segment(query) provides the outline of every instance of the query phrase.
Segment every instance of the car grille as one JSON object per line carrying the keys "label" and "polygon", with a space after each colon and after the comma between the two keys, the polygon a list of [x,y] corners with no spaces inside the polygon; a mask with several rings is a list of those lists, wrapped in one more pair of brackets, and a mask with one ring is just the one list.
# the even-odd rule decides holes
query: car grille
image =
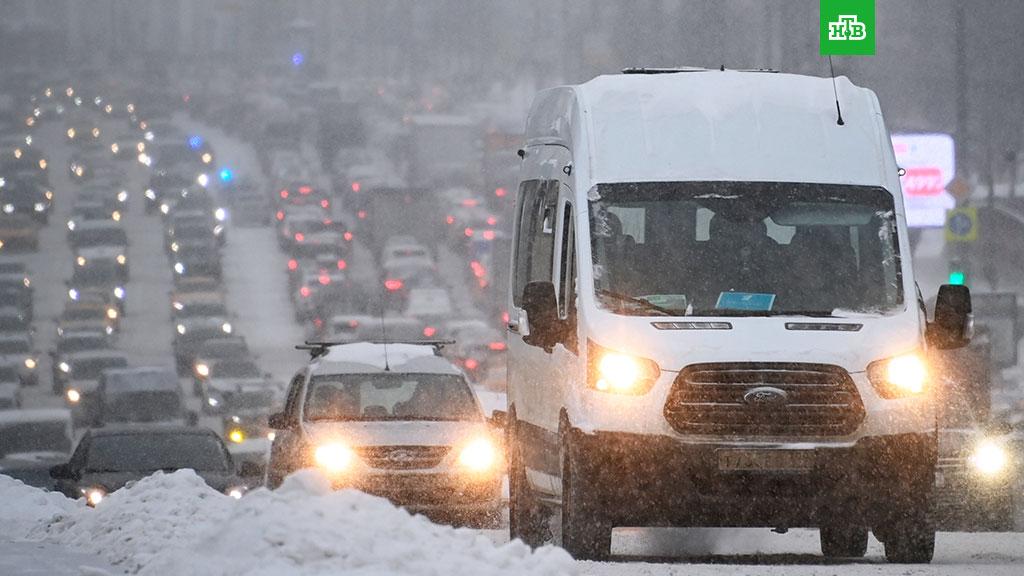
{"label": "car grille", "polygon": [[405,470],[434,468],[439,465],[451,448],[447,446],[373,446],[358,449],[359,455],[368,466],[379,469],[394,469]]}
{"label": "car grille", "polygon": [[[677,432],[687,434],[754,436],[840,436],[853,433],[864,419],[864,408],[854,383],[846,371],[837,366],[818,364],[788,363],[715,363],[690,365],[680,372],[667,399],[664,411],[666,419]],[[751,392],[762,387],[770,387],[767,396],[771,401],[757,401]]]}

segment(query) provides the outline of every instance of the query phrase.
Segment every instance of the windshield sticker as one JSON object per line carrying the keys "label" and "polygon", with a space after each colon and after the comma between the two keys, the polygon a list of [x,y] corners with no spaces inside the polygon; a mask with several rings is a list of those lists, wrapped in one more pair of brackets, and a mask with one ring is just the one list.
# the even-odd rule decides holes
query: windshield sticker
{"label": "windshield sticker", "polygon": [[717,301],[715,308],[721,310],[771,311],[776,295],[774,294],[735,292],[721,292]]}

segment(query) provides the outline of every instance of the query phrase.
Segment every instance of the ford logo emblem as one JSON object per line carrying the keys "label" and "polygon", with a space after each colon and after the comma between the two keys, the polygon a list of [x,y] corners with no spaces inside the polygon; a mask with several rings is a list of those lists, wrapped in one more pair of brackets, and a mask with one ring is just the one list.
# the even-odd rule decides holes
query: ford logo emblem
{"label": "ford logo emblem", "polygon": [[760,386],[748,390],[744,393],[743,398],[744,404],[770,407],[783,405],[787,403],[788,399],[788,395],[786,391],[775,387],[767,386]]}

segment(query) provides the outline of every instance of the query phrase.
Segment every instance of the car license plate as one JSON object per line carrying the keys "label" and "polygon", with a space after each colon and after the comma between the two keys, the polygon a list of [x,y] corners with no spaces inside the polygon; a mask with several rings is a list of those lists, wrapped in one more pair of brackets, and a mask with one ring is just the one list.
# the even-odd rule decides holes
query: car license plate
{"label": "car license plate", "polygon": [[814,452],[809,450],[722,450],[718,452],[718,467],[720,471],[791,471],[804,472],[812,470],[814,466]]}

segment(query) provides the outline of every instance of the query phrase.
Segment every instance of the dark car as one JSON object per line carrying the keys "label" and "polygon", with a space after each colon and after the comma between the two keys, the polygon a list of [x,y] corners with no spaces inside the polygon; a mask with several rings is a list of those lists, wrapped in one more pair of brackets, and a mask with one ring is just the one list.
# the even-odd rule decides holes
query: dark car
{"label": "dark car", "polygon": [[141,367],[137,368],[113,369],[104,371],[101,375],[97,391],[97,425],[137,423],[195,424],[195,415],[186,410],[184,396],[175,372],[172,368],[154,367]]}
{"label": "dark car", "polygon": [[124,286],[124,268],[114,260],[101,259],[88,266],[76,266],[69,282],[68,297],[73,301],[79,301],[95,295],[106,303],[115,306],[122,315],[125,308],[126,292]]}
{"label": "dark car", "polygon": [[31,335],[27,333],[0,333],[0,364],[17,366],[20,383],[24,386],[33,386],[38,384],[38,373],[39,353],[33,350]]}
{"label": "dark car", "polygon": [[181,426],[134,425],[130,427],[112,427],[88,430],[80,440],[69,462],[53,466],[49,474],[56,480],[55,489],[72,498],[85,497],[90,506],[97,506],[107,494],[123,487],[129,482],[139,480],[158,471],[170,472],[182,469],[192,469],[214,489],[239,498],[246,488],[235,473],[232,459],[220,437],[210,429]]}
{"label": "dark car", "polygon": [[0,187],[0,207],[4,214],[11,215],[17,214],[30,216],[39,222],[44,224],[48,221],[53,195],[50,190],[36,179],[24,179],[6,178],[3,187]]}
{"label": "dark car", "polygon": [[21,409],[0,411],[0,474],[15,478],[29,485],[41,488],[51,488],[53,483],[48,473],[50,467],[66,460],[71,451],[73,440],[71,416],[67,409]]}
{"label": "dark car", "polygon": [[200,395],[202,391],[201,382],[210,375],[210,365],[217,360],[237,358],[245,358],[250,356],[249,348],[244,337],[236,337],[226,336],[211,339],[206,341],[201,350],[196,355],[193,362],[192,371],[194,379],[194,390],[196,395]]}
{"label": "dark car", "polygon": [[219,250],[215,241],[203,240],[181,240],[173,242],[173,270],[175,274],[175,282],[181,278],[207,277],[221,280],[223,271]]}
{"label": "dark car", "polygon": [[31,321],[34,309],[33,302],[33,291],[30,280],[27,274],[23,272],[12,272],[8,273],[0,272],[0,302],[14,307],[22,311],[29,321]]}
{"label": "dark car", "polygon": [[183,189],[187,189],[195,183],[198,172],[186,168],[169,170],[157,169],[150,178],[149,184],[144,192],[145,210],[147,214],[157,210],[165,196],[179,192]]}

